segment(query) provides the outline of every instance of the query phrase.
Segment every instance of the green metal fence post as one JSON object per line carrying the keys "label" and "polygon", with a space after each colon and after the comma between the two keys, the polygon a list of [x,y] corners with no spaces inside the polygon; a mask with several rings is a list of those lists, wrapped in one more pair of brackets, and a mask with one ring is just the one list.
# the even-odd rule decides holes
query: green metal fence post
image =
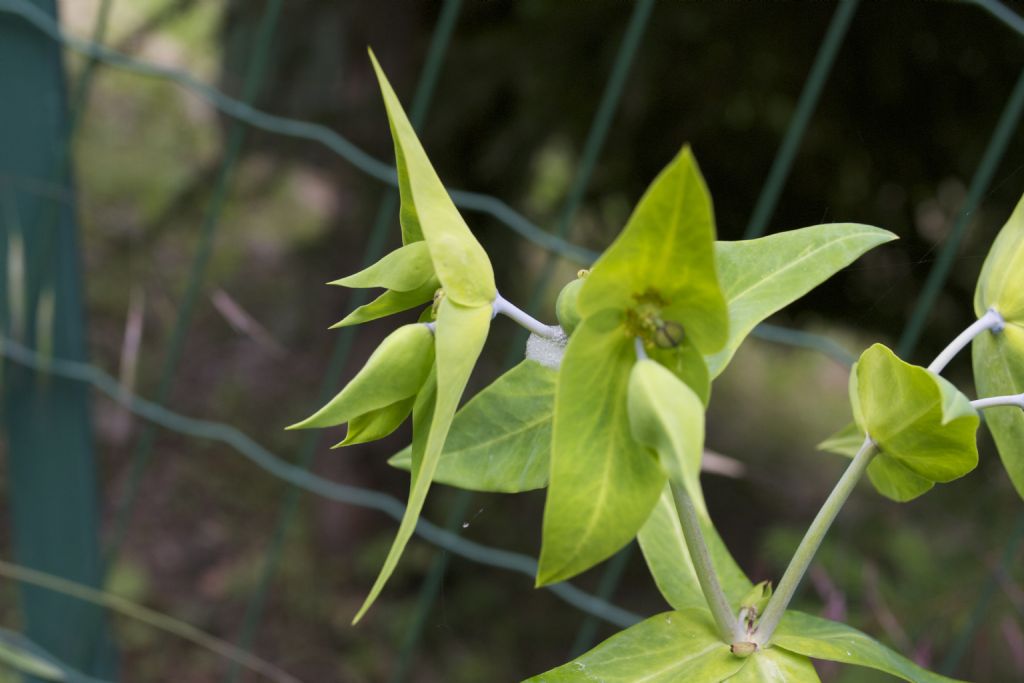
{"label": "green metal fence post", "polygon": [[[74,195],[68,172],[58,174],[63,190],[56,199],[20,191],[26,182],[52,183],[55,169],[62,169],[69,131],[68,106],[60,47],[15,17],[0,17],[0,90],[4,97],[0,113],[0,175],[5,205],[3,220],[5,277],[0,278],[0,300],[11,304],[3,317],[4,330],[20,331],[26,344],[45,348],[60,357],[85,360],[86,346]],[[95,466],[88,391],[82,384],[8,364],[4,370],[2,421],[8,449],[9,483],[15,558],[21,564],[96,587],[101,582]],[[41,589],[25,587],[21,592],[27,636],[73,667],[107,676],[114,663],[108,639],[95,637],[107,629],[103,610]],[[33,225],[59,201],[51,240],[45,240],[42,231],[21,229]],[[36,0],[35,7],[55,18],[55,0]]]}

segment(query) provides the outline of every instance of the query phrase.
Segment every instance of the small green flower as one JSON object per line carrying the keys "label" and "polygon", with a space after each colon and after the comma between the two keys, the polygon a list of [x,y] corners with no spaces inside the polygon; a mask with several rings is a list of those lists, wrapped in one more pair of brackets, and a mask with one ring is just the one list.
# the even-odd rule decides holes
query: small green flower
{"label": "small green flower", "polygon": [[716,273],[713,214],[709,194],[689,148],[685,146],[647,190],[618,238],[598,260],[586,278],[578,281],[574,311],[578,320],[568,343],[560,368],[554,408],[550,478],[537,583],[544,584],[565,580],[609,556],[634,537],[651,511],[665,483],[667,476],[656,455],[633,437],[626,407],[630,372],[636,361],[638,343],[652,360],[664,365],[706,403],[711,381],[704,357],[722,349],[728,337],[728,311]]}

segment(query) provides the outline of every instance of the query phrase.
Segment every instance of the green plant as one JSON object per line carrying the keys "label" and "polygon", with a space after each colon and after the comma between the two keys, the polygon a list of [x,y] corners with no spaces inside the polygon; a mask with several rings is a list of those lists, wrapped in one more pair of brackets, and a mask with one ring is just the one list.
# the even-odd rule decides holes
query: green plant
{"label": "green plant", "polygon": [[[801,296],[870,249],[896,238],[885,230],[858,224],[819,225],[743,242],[716,242],[710,197],[689,147],[685,147],[651,184],[616,241],[557,297],[558,327],[538,322],[499,295],[490,263],[448,196],[375,59],[395,146],[404,245],[368,269],[334,283],[351,287],[381,287],[385,292],[338,323],[355,324],[426,304],[418,323],[400,327],[385,340],[356,377],[320,411],[294,427],[349,426],[344,445],[382,438],[412,415],[413,443],[389,462],[412,472],[407,512],[380,575],[354,620],[359,620],[381,592],[413,530],[432,480],[481,491],[515,492],[548,487],[537,585],[564,581],[601,562],[636,536],[658,588],[673,609],[625,630],[575,660],[533,681],[816,681],[810,657],[869,667],[909,681],[945,681],[849,626],[786,609],[832,521],[865,471],[881,494],[902,502],[966,474],[977,465],[976,433],[980,408],[991,408],[989,423],[1012,481],[1024,493],[1024,364],[1024,202],[998,237],[978,282],[975,322],[925,368],[909,365],[879,343],[864,351],[850,375],[854,423],[820,446],[853,459],[813,522],[774,592],[769,581],[753,585],[730,555],[710,520],[699,481],[706,414],[712,383],[756,324]],[[532,332],[526,359],[456,410],[495,314],[508,315]],[[939,374],[956,353],[973,341],[976,384],[989,397],[972,402]]]}

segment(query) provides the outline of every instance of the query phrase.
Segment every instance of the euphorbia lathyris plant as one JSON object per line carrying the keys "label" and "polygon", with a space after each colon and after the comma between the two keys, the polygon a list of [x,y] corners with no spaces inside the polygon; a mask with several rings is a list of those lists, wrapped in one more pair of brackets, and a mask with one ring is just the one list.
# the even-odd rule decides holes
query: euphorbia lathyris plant
{"label": "euphorbia lathyris plant", "polygon": [[[985,263],[976,294],[977,320],[926,369],[908,364],[880,344],[866,350],[850,374],[850,395],[855,422],[821,446],[854,458],[810,527],[774,592],[766,580],[754,586],[733,559],[712,525],[699,483],[706,412],[712,384],[756,324],[801,296],[868,250],[896,238],[885,230],[857,224],[819,225],[743,242],[717,242],[709,193],[689,148],[683,148],[648,188],[619,237],[586,272],[565,287],[557,300],[558,327],[539,323],[499,295],[488,259],[447,194],[375,59],[394,140],[404,246],[364,271],[335,282],[345,287],[383,287],[384,294],[338,323],[351,325],[423,305],[420,322],[401,327],[387,337],[359,374],[326,406],[296,427],[349,426],[343,445],[381,439],[412,415],[413,443],[389,462],[411,472],[410,498],[397,538],[356,621],[378,596],[410,538],[432,480],[479,491],[515,492],[548,487],[537,585],[566,580],[604,560],[636,537],[659,590],[673,609],[623,631],[565,666],[537,676],[536,681],[817,681],[810,657],[872,668],[909,681],[944,681],[849,626],[786,609],[829,526],[865,471],[880,493],[896,500],[909,500],[976,467],[977,409],[993,407],[988,422],[1014,484],[1024,494],[1024,203],[1017,209]],[[495,314],[508,315],[532,332],[525,359],[456,411]],[[976,383],[986,398],[972,402],[938,374],[955,354],[973,340]]]}

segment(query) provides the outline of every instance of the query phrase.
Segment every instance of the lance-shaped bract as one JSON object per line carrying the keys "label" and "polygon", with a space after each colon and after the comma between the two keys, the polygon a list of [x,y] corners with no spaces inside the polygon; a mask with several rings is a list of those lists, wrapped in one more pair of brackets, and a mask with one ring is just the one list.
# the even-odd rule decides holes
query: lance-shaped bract
{"label": "lance-shaped bract", "polygon": [[376,287],[399,291],[412,291],[431,281],[435,274],[428,247],[425,242],[420,241],[406,245],[386,255],[376,263],[352,275],[330,282],[329,284],[355,288],[371,288]]}
{"label": "lance-shaped bract", "polygon": [[328,283],[353,288],[382,288],[387,290],[373,301],[358,308],[334,325],[331,329],[362,323],[406,310],[430,301],[440,284],[435,272],[427,244],[422,241],[408,244],[388,254],[376,263],[357,273]]}
{"label": "lance-shaped bract", "polygon": [[376,441],[390,435],[402,424],[412,411],[416,396],[411,396],[406,399],[385,407],[358,416],[349,421],[345,439],[331,448],[337,448]]}
{"label": "lance-shaped bract", "polygon": [[407,246],[421,240],[426,242],[432,269],[444,292],[437,306],[435,358],[435,382],[430,382],[413,407],[414,419],[410,495],[396,538],[375,583],[354,621],[363,616],[383,589],[415,528],[461,397],[487,337],[497,292],[490,263],[485,252],[475,239],[442,185],[395,94],[371,51],[370,56],[379,81],[394,141],[402,207],[403,240]]}
{"label": "lance-shaped bract", "polygon": [[349,434],[339,446],[369,441],[390,434],[412,411],[413,429],[410,496],[398,533],[381,571],[355,621],[364,615],[389,579],[415,527],[461,397],[488,334],[496,292],[491,265],[443,187],[396,96],[371,51],[370,56],[380,84],[394,142],[401,204],[400,216],[404,246],[360,272],[331,283],[351,287],[382,287],[388,290],[375,301],[356,310],[336,326],[354,324],[409,308],[431,299],[439,287],[444,291],[436,302],[437,317],[432,329],[425,324],[407,325],[389,336],[356,378],[324,408],[292,428],[329,426],[349,421]]}
{"label": "lance-shaped bract", "polygon": [[403,239],[407,242],[426,240],[435,272],[447,296],[464,307],[491,305],[497,294],[491,265],[486,254],[474,237],[435,172],[398,99],[371,50],[370,55],[381,89],[395,146],[403,220]]}
{"label": "lance-shaped bract", "polygon": [[[400,327],[389,335],[374,352],[360,371],[333,399],[307,419],[288,427],[294,429],[331,427],[345,423],[357,422],[356,434],[366,428],[367,421],[373,421],[380,410],[402,410],[405,405],[411,410],[408,399],[415,396],[423,386],[434,363],[434,336],[425,324],[415,323]],[[391,431],[407,417],[410,411],[406,410]]]}
{"label": "lance-shaped bract", "polygon": [[711,376],[716,377],[723,371],[742,342],[757,324],[804,295],[872,248],[898,238],[893,233],[871,226],[852,223],[836,223],[819,225],[787,231],[752,240],[717,242],[715,246],[718,275],[729,309],[729,338],[724,347],[707,359]]}
{"label": "lance-shaped bract", "polygon": [[414,408],[414,435],[412,451],[411,483],[409,499],[395,540],[376,581],[354,621],[359,621],[379,595],[395,567],[414,530],[437,466],[449,429],[460,399],[486,339],[491,317],[490,307],[466,307],[446,299],[439,306],[436,331],[436,381],[428,383],[428,391],[424,392]]}
{"label": "lance-shaped bract", "polygon": [[[974,302],[975,313],[980,317],[993,308],[1004,320],[1003,327],[980,333],[972,344],[973,367],[978,393],[981,397],[1024,393],[1024,199],[1023,197],[990,249],[978,280]],[[999,407],[986,410],[986,423],[994,438],[1001,460],[1019,494],[1024,498],[1024,412],[1012,407]]]}

